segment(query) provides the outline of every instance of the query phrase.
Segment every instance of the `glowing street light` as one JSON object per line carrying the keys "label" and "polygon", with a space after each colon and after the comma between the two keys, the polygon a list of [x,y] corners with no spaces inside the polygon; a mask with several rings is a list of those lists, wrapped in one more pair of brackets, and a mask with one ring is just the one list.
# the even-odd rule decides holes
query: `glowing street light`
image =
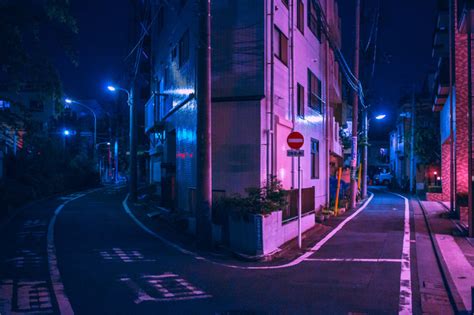
{"label": "glowing street light", "polygon": [[70,130],[65,129],[63,132],[64,137],[65,136],[69,136],[71,134]]}
{"label": "glowing street light", "polygon": [[387,117],[386,116],[385,114],[381,114],[379,115],[378,115],[374,118],[377,120],[382,120]]}
{"label": "glowing street light", "polygon": [[126,93],[128,98],[127,101],[129,108],[129,114],[130,122],[129,126],[130,144],[130,154],[129,161],[130,169],[129,192],[131,200],[136,200],[137,194],[137,167],[138,169],[137,160],[137,139],[136,120],[135,116],[136,114],[136,110],[133,101],[133,89],[128,90],[120,87],[110,85],[106,88],[111,92],[116,92],[117,90]]}
{"label": "glowing street light", "polygon": [[74,103],[73,102],[71,99],[67,98],[65,99],[65,103],[70,104]]}

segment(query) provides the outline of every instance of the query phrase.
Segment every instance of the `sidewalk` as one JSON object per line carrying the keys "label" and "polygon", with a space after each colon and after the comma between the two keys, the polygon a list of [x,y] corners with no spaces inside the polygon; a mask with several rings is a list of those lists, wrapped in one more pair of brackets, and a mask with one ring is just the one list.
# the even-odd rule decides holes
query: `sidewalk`
{"label": "sidewalk", "polygon": [[[223,263],[236,263],[243,266],[252,265],[272,266],[285,264],[290,262],[307,252],[343,221],[357,210],[354,210],[346,212],[338,217],[332,217],[323,223],[316,223],[314,227],[302,234],[302,248],[298,249],[297,239],[294,239],[280,246],[279,251],[258,261],[239,255],[226,246],[219,244],[205,254]],[[151,203],[141,202],[133,203],[129,201],[127,204],[133,213],[141,222],[167,239],[176,244],[189,251],[203,253],[197,247],[195,236],[187,232],[187,224],[183,217],[163,208],[155,206]],[[359,208],[365,201],[358,203]]]}
{"label": "sidewalk", "polygon": [[457,313],[462,314],[472,314],[472,306],[471,287],[474,287],[474,240],[461,236],[455,236],[460,234],[455,223],[448,217],[448,213],[445,207],[441,204],[437,202],[427,201],[421,201],[423,209],[428,221],[435,244],[435,248],[440,258],[443,271],[456,306]]}

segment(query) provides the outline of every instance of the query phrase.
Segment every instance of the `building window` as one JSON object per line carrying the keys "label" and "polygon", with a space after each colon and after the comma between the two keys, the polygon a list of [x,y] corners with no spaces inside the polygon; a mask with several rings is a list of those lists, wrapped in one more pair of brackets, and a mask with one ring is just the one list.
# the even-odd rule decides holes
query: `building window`
{"label": "building window", "polygon": [[186,31],[181,38],[179,44],[179,66],[181,67],[188,61],[189,57],[189,51],[190,47],[189,42],[189,31]]}
{"label": "building window", "polygon": [[1,100],[0,101],[0,110],[5,110],[10,108],[11,106],[10,102],[9,101]]}
{"label": "building window", "polygon": [[286,7],[288,8],[289,6],[289,1],[287,0],[282,0],[282,2],[285,6]]}
{"label": "building window", "polygon": [[275,55],[280,61],[286,65],[288,64],[288,38],[277,28],[275,28],[276,32],[275,31],[276,37],[276,44]]}
{"label": "building window", "polygon": [[316,110],[320,113],[322,113],[322,84],[320,80],[308,69],[308,106]]}
{"label": "building window", "polygon": [[297,27],[300,32],[304,34],[304,5],[302,0],[298,0],[297,3]]}
{"label": "building window", "polygon": [[316,36],[319,41],[321,41],[321,35],[320,18],[320,14],[313,1],[308,1],[308,10],[307,8],[308,13],[308,17],[307,18],[308,22],[308,26],[312,33]]}
{"label": "building window", "polygon": [[305,104],[304,99],[305,101],[304,87],[298,83],[297,86],[297,115],[301,117],[304,117],[305,113]]}
{"label": "building window", "polygon": [[311,178],[314,179],[319,179],[320,175],[319,156],[319,141],[315,139],[311,139]]}
{"label": "building window", "polygon": [[177,54],[177,48],[176,46],[172,48],[171,53],[171,58],[172,62],[176,62]]}
{"label": "building window", "polygon": [[35,100],[30,100],[29,107],[31,111],[38,112],[43,112],[44,110],[44,106],[43,102]]}
{"label": "building window", "polygon": [[165,23],[164,18],[165,20],[164,7],[161,7],[158,12],[157,19],[157,30],[158,34],[164,27]]}

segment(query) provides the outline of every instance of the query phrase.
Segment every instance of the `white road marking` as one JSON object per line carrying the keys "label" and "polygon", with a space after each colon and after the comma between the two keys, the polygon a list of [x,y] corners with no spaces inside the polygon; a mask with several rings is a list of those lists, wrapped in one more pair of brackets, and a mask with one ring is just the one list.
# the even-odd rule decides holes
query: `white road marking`
{"label": "white road marking", "polygon": [[402,252],[402,256],[401,258],[402,262],[401,266],[400,283],[399,313],[404,315],[407,314],[412,314],[412,297],[411,274],[411,267],[410,244],[410,217],[409,202],[407,198],[401,195],[395,193],[391,193],[404,199],[405,203],[404,222],[404,231]]}
{"label": "white road marking", "polygon": [[44,311],[48,312],[52,312],[52,305],[48,290],[47,285],[45,281],[21,281],[16,285],[18,286],[17,293],[17,305],[20,312]]}
{"label": "white road marking", "polygon": [[156,233],[144,225],[131,211],[127,204],[129,196],[128,196],[123,200],[122,204],[125,211],[139,227],[168,246],[173,248],[182,253],[193,256],[196,260],[202,260],[217,265],[234,269],[255,270],[267,270],[289,268],[298,265],[317,251],[324,245],[338,232],[348,223],[367,207],[375,195],[371,194],[367,201],[355,212],[344,220],[321,240],[317,243],[309,250],[291,262],[282,265],[266,266],[242,266],[220,263],[207,258],[202,257],[191,251],[186,250],[179,245],[170,241]]}
{"label": "white road marking", "polygon": [[128,249],[114,248],[110,251],[102,251],[104,250],[99,251],[100,255],[104,260],[113,261],[120,261],[128,263],[135,262],[155,262],[155,259],[146,259],[138,250],[134,249]]}
{"label": "white road marking", "polygon": [[[133,290],[137,297],[134,301],[135,304],[139,304],[146,301],[161,302],[166,302],[197,299],[210,298],[213,296],[197,288],[181,277],[175,274],[169,272],[159,275],[146,275],[142,276],[138,279],[133,279],[130,277],[121,277],[119,280],[125,283],[129,288]],[[138,284],[142,283],[143,287]]]}
{"label": "white road marking", "polygon": [[377,263],[385,263],[383,262],[390,263],[400,263],[403,261],[400,259],[380,259],[382,258],[377,259],[377,258],[373,259],[353,258],[308,258],[304,261],[323,262],[356,262]]}
{"label": "white road marking", "polygon": [[54,228],[56,220],[59,214],[64,207],[66,205],[70,202],[80,198],[90,193],[97,191],[99,189],[95,189],[88,192],[66,196],[67,200],[59,206],[55,210],[54,214],[49,223],[47,237],[47,249],[50,277],[57,303],[61,314],[74,314],[72,307],[66,294],[64,288],[61,278],[56,255],[56,251],[54,243]]}

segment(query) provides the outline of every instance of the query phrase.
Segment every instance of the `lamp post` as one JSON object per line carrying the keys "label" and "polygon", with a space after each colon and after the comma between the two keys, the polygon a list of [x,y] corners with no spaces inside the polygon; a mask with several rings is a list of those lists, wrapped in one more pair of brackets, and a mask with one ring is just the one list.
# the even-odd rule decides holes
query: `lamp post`
{"label": "lamp post", "polygon": [[410,183],[409,192],[411,193],[414,191],[416,194],[416,189],[414,190],[415,182],[415,164],[414,145],[415,123],[415,109],[414,100],[413,102],[411,112],[404,112],[400,114],[400,117],[408,119],[411,119],[411,128],[410,141],[411,145],[410,150],[410,167],[409,171],[410,177]]}
{"label": "lamp post", "polygon": [[94,128],[93,145],[95,149],[97,138],[97,118],[96,114],[92,108],[78,101],[72,100],[73,99],[66,98],[65,101],[66,104],[76,104],[81,106],[85,108],[91,112],[93,116],[94,122]]}
{"label": "lamp post", "polygon": [[[100,142],[102,143],[97,143],[95,146],[95,150],[97,151],[100,145],[106,145],[108,146],[108,150],[110,153],[110,144],[111,146],[110,142]],[[102,168],[101,163],[100,164],[99,162],[99,176],[102,182]],[[108,167],[110,167],[110,163],[108,163]],[[100,162],[103,162],[101,160],[100,160]]]}
{"label": "lamp post", "polygon": [[[363,131],[363,139],[364,139],[362,155],[363,155],[362,171],[361,186],[361,195],[362,199],[367,198],[367,182],[368,160],[368,137],[369,123],[371,119],[368,118],[368,110],[366,107],[363,112],[363,127],[362,125]],[[377,120],[382,120],[386,118],[386,114],[380,114],[373,117]]]}
{"label": "lamp post", "polygon": [[127,101],[129,107],[130,115],[129,137],[130,145],[130,170],[129,193],[129,198],[133,201],[135,201],[137,196],[137,141],[136,122],[135,107],[133,101],[133,89],[129,90],[111,85],[106,88],[112,92],[121,91],[126,93],[128,98]]}

